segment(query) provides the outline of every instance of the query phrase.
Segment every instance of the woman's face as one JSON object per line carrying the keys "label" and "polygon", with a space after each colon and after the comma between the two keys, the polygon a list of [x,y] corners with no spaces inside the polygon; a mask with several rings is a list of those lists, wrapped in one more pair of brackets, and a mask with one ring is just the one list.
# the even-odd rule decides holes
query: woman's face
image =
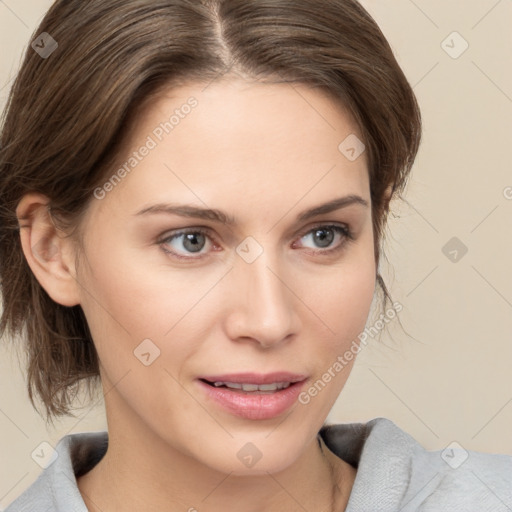
{"label": "woman's face", "polygon": [[[354,361],[343,357],[364,328],[375,288],[375,266],[368,171],[365,152],[358,157],[360,132],[344,110],[318,91],[297,85],[217,81],[206,87],[198,84],[176,88],[146,109],[134,128],[129,148],[96,194],[83,220],[84,247],[77,273],[82,305],[99,355],[111,439],[142,437],[149,447],[164,446],[211,468],[237,474],[280,471],[292,463],[313,441],[345,383]],[[257,375],[241,377],[247,383],[273,372],[289,372],[305,381],[280,392],[247,395],[201,382],[201,378],[248,372]],[[361,198],[341,207],[304,216],[306,212],[349,195]],[[170,207],[216,210],[233,223],[220,222],[217,215],[181,215]],[[260,458],[253,469],[244,462],[245,451]],[[272,383],[294,379],[287,375],[270,377]]]}

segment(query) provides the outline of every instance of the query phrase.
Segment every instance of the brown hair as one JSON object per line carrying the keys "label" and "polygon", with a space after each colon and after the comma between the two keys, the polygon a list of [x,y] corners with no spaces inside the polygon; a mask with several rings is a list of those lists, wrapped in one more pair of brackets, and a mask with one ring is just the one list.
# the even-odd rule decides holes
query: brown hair
{"label": "brown hair", "polygon": [[[421,115],[414,94],[376,22],[356,0],[56,0],[31,39],[46,31],[59,45],[46,59],[29,46],[3,112],[0,148],[0,270],[3,304],[0,334],[19,335],[24,342],[28,366],[27,387],[33,407],[36,393],[46,408],[47,421],[56,416],[71,414],[72,394],[85,380],[89,385],[99,377],[98,359],[81,306],[65,307],[54,302],[34,277],[22,251],[15,209],[24,194],[35,191],[49,197],[52,215],[67,226],[78,227],[96,187],[103,183],[128,134],[128,130],[148,99],[169,85],[194,81],[209,82],[230,70],[251,78],[302,83],[321,88],[347,107],[360,127],[368,161],[376,258],[379,262],[380,246],[389,207],[384,191],[390,186],[394,196],[401,194],[420,145]],[[376,279],[387,300],[391,298],[379,273]]]}

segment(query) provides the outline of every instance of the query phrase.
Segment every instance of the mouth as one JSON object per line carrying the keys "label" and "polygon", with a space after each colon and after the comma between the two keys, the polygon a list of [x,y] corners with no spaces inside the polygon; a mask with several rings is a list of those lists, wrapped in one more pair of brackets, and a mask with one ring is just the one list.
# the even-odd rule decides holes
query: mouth
{"label": "mouth", "polygon": [[243,383],[223,381],[211,381],[204,379],[198,379],[210,386],[216,388],[225,388],[248,394],[252,394],[256,393],[261,394],[270,394],[286,389],[292,385],[296,384],[296,382],[285,381],[283,382],[277,382],[266,384]]}
{"label": "mouth", "polygon": [[197,380],[198,384],[209,404],[215,407],[219,407],[224,411],[245,419],[256,420],[270,419],[280,415],[290,408],[296,401],[308,378],[302,375],[280,373],[264,375],[244,374],[202,377]]}

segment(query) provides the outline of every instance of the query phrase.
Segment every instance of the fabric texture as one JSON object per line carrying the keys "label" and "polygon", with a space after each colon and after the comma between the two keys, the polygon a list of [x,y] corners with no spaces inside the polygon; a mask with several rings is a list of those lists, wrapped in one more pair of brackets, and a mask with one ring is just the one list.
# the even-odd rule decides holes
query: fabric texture
{"label": "fabric texture", "polygon": [[[344,460],[358,469],[346,512],[409,512],[413,511],[430,512],[512,512],[512,456],[467,451],[454,445],[438,451],[428,451],[390,420],[383,418],[376,418],[366,423],[336,424],[323,426],[319,433],[330,450]],[[108,433],[103,431],[70,434],[65,436],[56,445],[58,456],[38,477],[36,481],[8,506],[5,512],[88,512],[77,485],[76,478],[87,472],[100,461],[108,448]]]}

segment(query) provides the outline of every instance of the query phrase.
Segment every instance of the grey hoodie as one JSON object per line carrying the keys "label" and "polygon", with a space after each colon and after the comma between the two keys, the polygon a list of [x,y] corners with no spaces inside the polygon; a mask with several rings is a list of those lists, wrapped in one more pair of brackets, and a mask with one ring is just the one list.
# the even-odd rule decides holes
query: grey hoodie
{"label": "grey hoodie", "polygon": [[[358,469],[346,512],[409,512],[413,511],[430,512],[512,512],[512,456],[467,451],[458,445],[452,445],[441,451],[427,451],[410,436],[388,419],[377,418],[365,423],[323,425],[320,433],[325,443],[336,455]],[[35,482],[7,507],[6,512],[88,512],[76,483],[76,478],[90,470],[105,454],[108,444],[108,433],[104,431],[69,434],[63,437],[56,446],[58,456],[39,476]]]}

